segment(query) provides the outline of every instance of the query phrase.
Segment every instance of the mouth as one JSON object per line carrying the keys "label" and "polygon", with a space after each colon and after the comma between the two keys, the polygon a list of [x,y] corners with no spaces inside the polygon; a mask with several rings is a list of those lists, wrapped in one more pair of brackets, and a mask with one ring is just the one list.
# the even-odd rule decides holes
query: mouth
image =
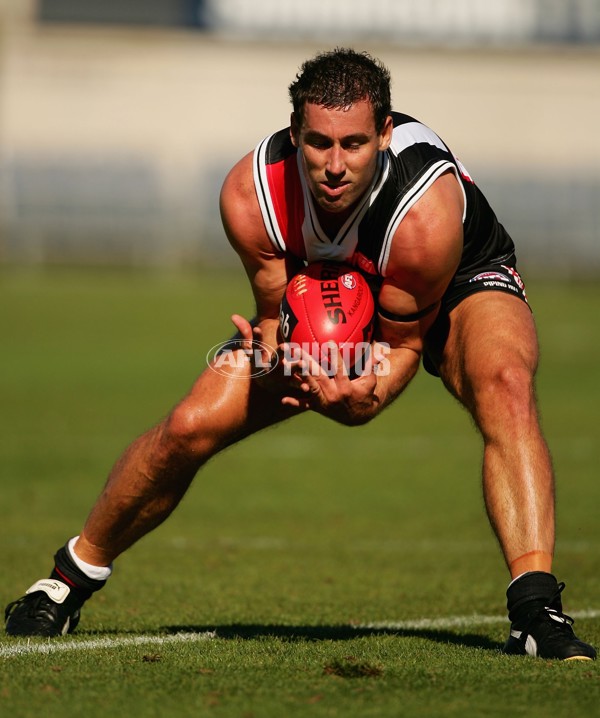
{"label": "mouth", "polygon": [[340,182],[336,183],[328,182],[321,182],[321,188],[326,198],[334,200],[340,197],[345,191],[348,187],[350,183],[348,182]]}

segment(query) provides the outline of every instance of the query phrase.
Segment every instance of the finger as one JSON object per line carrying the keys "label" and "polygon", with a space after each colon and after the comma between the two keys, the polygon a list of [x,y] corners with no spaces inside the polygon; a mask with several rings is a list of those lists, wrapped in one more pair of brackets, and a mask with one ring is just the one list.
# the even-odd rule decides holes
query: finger
{"label": "finger", "polygon": [[332,341],[327,341],[321,345],[321,350],[320,365],[323,373],[330,377],[330,378],[337,375],[339,369],[338,364],[339,357],[336,343]]}
{"label": "finger", "polygon": [[360,371],[360,376],[367,376],[376,372],[377,367],[380,363],[380,360],[375,352],[372,343],[368,348],[366,354],[366,360],[364,361],[364,365],[361,372]]}
{"label": "finger", "polygon": [[242,348],[250,350],[251,348],[253,334],[251,325],[249,321],[240,315],[234,313],[231,317],[232,322],[237,329],[243,341],[244,347]]}
{"label": "finger", "polygon": [[298,347],[283,343],[279,348],[280,359],[286,376],[290,376],[305,373],[307,369],[307,363],[303,351]]}
{"label": "finger", "polygon": [[307,379],[322,376],[327,376],[326,368],[324,366],[323,358],[319,361],[310,353],[302,349],[301,353],[302,359],[302,376]]}
{"label": "finger", "polygon": [[294,397],[287,396],[283,397],[281,401],[282,405],[291,407],[303,411],[310,409],[308,401],[299,399]]}
{"label": "finger", "polygon": [[254,352],[258,351],[263,365],[273,360],[277,351],[264,342],[264,334],[262,328],[259,326],[252,326],[252,332],[253,348]]}
{"label": "finger", "polygon": [[253,327],[252,328],[254,338],[258,341],[262,341],[263,339],[263,332],[261,327],[257,325]]}
{"label": "finger", "polygon": [[313,398],[318,397],[319,400],[323,399],[327,400],[331,397],[331,393],[329,390],[331,379],[324,373],[316,376],[310,373],[308,373],[304,378],[303,384],[301,386],[302,390],[312,396]]}
{"label": "finger", "polygon": [[337,343],[331,341],[325,343],[323,346],[324,360],[322,361],[326,375],[330,378],[335,379],[336,383],[340,383],[344,384],[350,382],[349,372],[344,360],[343,353]]}

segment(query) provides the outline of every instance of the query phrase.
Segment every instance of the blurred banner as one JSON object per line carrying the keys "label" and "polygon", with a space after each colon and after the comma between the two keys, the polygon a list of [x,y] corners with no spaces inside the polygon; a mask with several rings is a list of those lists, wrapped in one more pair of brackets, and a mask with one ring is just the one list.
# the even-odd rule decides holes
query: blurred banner
{"label": "blurred banner", "polygon": [[203,26],[205,14],[204,0],[39,0],[38,18],[42,21],[53,22],[147,25],[154,26]]}
{"label": "blurred banner", "polygon": [[300,3],[277,0],[206,0],[203,19],[209,26],[243,35],[279,36],[330,39],[338,37],[373,38],[395,42],[494,43],[534,42],[551,40],[593,42],[600,38],[600,4],[595,0],[475,0],[379,0],[375,3],[362,0],[345,0],[341,3],[330,0],[304,0]]}
{"label": "blurred banner", "polygon": [[567,42],[597,42],[600,38],[600,3],[596,0],[495,0],[491,3],[480,0],[379,0],[375,3],[368,0],[304,0],[297,2],[290,0],[126,0],[41,0],[39,16],[42,20],[66,22],[132,23],[152,25],[192,25],[244,37],[313,39],[366,38],[397,42],[500,43],[560,41]]}
{"label": "blurred banner", "polygon": [[582,276],[600,274],[600,49],[598,39],[600,0],[396,0],[292,3],[281,0],[157,0],[86,2],[80,0],[0,1],[0,263],[45,263],[56,262],[179,265],[237,262],[220,228],[218,193],[229,168],[264,137],[289,122],[287,88],[304,60],[319,50],[346,43],[380,57],[392,70],[394,107],[432,125],[467,166],[520,247],[520,260],[534,271]]}

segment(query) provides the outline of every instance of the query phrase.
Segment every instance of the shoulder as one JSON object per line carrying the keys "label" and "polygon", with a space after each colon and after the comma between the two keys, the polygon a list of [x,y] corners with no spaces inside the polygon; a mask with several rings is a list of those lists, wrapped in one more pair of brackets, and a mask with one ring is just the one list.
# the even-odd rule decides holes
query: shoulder
{"label": "shoulder", "polygon": [[256,194],[254,190],[253,171],[253,158],[254,152],[250,152],[237,162],[229,172],[225,179],[221,190],[220,199],[220,206],[227,211],[234,208],[231,206],[241,202],[245,205],[251,206],[256,203]]}
{"label": "shoulder", "polygon": [[379,295],[379,306],[387,312],[397,315],[398,319],[390,321],[383,315],[380,319],[382,337],[394,346],[408,346],[420,352],[422,348],[422,338],[435,319],[443,295],[456,271],[462,255],[463,241],[462,218],[462,196],[453,172],[448,172],[439,177],[408,213],[393,235],[387,270]]}
{"label": "shoulder", "polygon": [[394,284],[403,285],[416,294],[422,293],[431,301],[439,299],[456,270],[461,258],[463,246],[463,194],[454,172],[450,170],[439,176],[410,209],[392,237],[386,278]]}
{"label": "shoulder", "polygon": [[403,195],[408,198],[414,197],[419,188],[436,177],[447,167],[456,167],[456,161],[451,151],[439,135],[426,125],[410,116],[397,113],[393,113],[394,128],[388,153],[391,163],[391,172],[395,176]]}
{"label": "shoulder", "polygon": [[238,251],[254,246],[259,248],[269,243],[267,234],[263,222],[254,184],[253,167],[253,160],[254,152],[250,152],[233,166],[223,183],[219,200],[219,206],[224,229],[233,247]]}
{"label": "shoulder", "polygon": [[290,158],[295,156],[296,148],[292,145],[288,128],[284,128],[270,135],[260,142],[257,147],[242,158],[229,172],[224,182],[220,197],[221,212],[228,216],[240,212],[250,212],[252,217],[260,217],[260,202],[258,197],[259,185],[265,192],[267,185],[272,185],[275,179],[275,185],[283,183],[283,179],[275,170],[276,166],[281,165]]}
{"label": "shoulder", "polygon": [[413,151],[425,152],[426,157],[429,153],[451,155],[449,148],[437,133],[428,126],[414,117],[402,113],[392,112],[393,125],[392,140],[390,147],[391,153],[398,156],[408,152],[408,156]]}
{"label": "shoulder", "polygon": [[223,223],[227,235],[234,244],[246,237],[264,233],[264,227],[255,188],[253,176],[253,158],[254,152],[250,152],[234,165],[224,180],[220,195],[220,210]]}

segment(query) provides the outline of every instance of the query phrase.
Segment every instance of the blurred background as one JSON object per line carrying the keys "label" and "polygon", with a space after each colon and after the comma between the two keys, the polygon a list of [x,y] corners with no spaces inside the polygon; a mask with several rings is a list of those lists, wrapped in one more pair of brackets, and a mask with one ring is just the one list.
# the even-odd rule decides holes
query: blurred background
{"label": "blurred background", "polygon": [[27,0],[0,0],[0,265],[226,266],[237,262],[224,237],[218,215],[218,191],[229,168],[265,136],[289,123],[287,88],[305,57],[343,43],[378,55],[392,70],[394,108],[417,117],[438,132],[466,165],[517,242],[522,265],[531,273],[564,277],[596,277],[600,271],[600,0],[380,0],[376,3],[359,0],[303,0]]}

